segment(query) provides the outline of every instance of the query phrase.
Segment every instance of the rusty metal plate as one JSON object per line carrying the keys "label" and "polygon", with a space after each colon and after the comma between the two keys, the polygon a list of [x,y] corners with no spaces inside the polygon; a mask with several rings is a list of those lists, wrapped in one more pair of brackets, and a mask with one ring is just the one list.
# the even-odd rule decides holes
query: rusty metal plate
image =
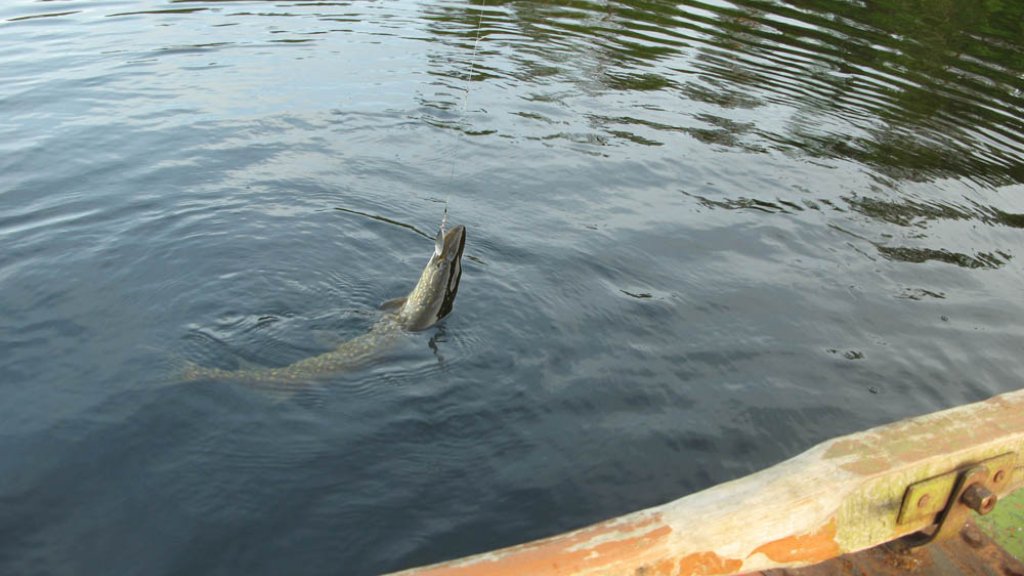
{"label": "rusty metal plate", "polygon": [[[966,468],[956,470],[915,483],[908,487],[903,500],[897,522],[900,525],[925,519],[933,518],[945,508],[957,482],[957,478]],[[1001,491],[1013,472],[1016,459],[1015,453],[1008,453],[980,462],[974,466],[985,466],[989,471],[985,484],[997,492]]]}
{"label": "rusty metal plate", "polygon": [[918,482],[909,486],[903,500],[898,519],[900,525],[924,519],[932,519],[945,508],[949,498],[956,484],[959,472],[955,471],[946,474]]}

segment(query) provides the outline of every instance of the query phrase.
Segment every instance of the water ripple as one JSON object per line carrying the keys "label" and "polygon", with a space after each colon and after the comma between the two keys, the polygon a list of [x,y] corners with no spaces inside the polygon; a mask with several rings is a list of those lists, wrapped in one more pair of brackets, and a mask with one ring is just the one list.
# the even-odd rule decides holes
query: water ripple
{"label": "water ripple", "polygon": [[[0,498],[11,510],[1,516],[0,573],[250,573],[372,574],[516,543],[659,503],[777,462],[827,437],[984,397],[1014,387],[1021,371],[1024,198],[1024,47],[1021,2],[873,3],[741,0],[274,2],[99,0],[0,3],[0,301]],[[187,358],[213,367],[280,366],[318,354],[370,329],[384,300],[407,293],[433,249],[432,239],[444,206],[469,232],[459,303],[443,324],[399,338],[369,364],[296,391],[209,382],[177,383],[173,365]]]}

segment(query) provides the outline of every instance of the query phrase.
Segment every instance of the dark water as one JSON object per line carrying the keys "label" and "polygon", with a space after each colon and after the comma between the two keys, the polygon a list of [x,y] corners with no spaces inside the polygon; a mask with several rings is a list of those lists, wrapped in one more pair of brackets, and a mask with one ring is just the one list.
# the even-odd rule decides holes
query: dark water
{"label": "dark water", "polygon": [[[770,465],[828,437],[1018,389],[1024,372],[1024,41],[1024,2],[937,0],[875,2],[433,1],[282,2],[12,1],[0,6],[0,574],[372,574],[516,543],[666,501]],[[370,366],[284,397],[238,384],[174,381],[174,365],[185,358],[208,366],[281,365],[324,351],[372,325],[377,303],[408,291],[427,257],[445,203],[470,232],[462,288],[454,313],[443,325],[409,336]]]}

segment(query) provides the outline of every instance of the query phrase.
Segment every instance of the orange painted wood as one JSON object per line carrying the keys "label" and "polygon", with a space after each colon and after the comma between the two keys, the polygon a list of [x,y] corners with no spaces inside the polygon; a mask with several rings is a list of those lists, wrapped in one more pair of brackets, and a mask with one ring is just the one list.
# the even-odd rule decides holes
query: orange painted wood
{"label": "orange painted wood", "polygon": [[804,453],[768,469],[659,506],[530,543],[398,573],[404,576],[713,576],[810,565],[848,553],[869,548],[927,527],[933,521],[928,517],[900,526],[896,521],[908,485],[1009,452],[1017,454],[996,490],[1002,496],[1024,484],[1024,390],[997,396],[989,400],[898,422],[825,442]]}

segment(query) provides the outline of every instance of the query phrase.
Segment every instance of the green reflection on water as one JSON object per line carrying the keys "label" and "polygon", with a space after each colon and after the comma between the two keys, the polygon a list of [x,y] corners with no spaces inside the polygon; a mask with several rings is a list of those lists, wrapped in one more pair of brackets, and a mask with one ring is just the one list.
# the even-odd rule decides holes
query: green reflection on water
{"label": "green reflection on water", "polygon": [[[657,122],[648,117],[608,116],[617,120],[602,126],[607,137],[644,145],[663,144],[657,137],[624,130],[620,120],[658,130],[682,131],[706,143],[754,152],[773,150],[860,162],[893,179],[915,181],[963,177],[995,186],[1024,182],[1024,169],[1018,158],[1024,151],[1024,100],[1020,87],[1024,72],[1024,3],[995,0],[901,0],[855,3],[832,0],[794,0],[784,3],[743,0],[719,6],[695,1],[610,0],[605,2],[556,1],[534,2],[478,2],[470,9],[448,5],[427,8],[434,34],[458,38],[466,46],[479,33],[485,50],[511,29],[525,40],[515,44],[514,60],[523,68],[513,71],[492,70],[480,62],[473,81],[510,75],[534,80],[554,76],[576,84],[591,94],[638,91],[677,97],[691,104],[678,111],[704,123],[716,115],[692,106],[705,103],[721,110],[755,110],[782,103],[791,115],[782,127],[768,121],[696,127],[686,122]],[[436,73],[455,78],[469,63],[461,61]],[[560,66],[558,61],[575,61],[575,66]]]}

